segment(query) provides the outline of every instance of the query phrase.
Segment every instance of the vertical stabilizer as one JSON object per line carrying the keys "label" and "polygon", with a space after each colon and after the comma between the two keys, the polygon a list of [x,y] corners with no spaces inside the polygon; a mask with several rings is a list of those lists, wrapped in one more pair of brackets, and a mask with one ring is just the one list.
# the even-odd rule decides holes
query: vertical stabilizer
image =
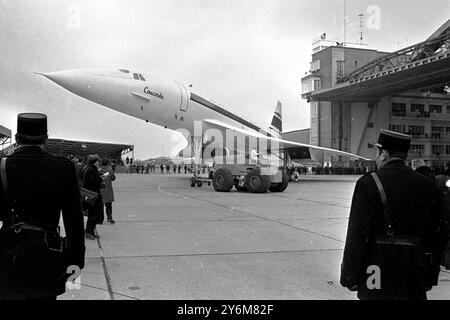
{"label": "vertical stabilizer", "polygon": [[280,134],[282,133],[282,105],[280,101],[278,101],[277,104],[272,120],[271,124],[270,129]]}

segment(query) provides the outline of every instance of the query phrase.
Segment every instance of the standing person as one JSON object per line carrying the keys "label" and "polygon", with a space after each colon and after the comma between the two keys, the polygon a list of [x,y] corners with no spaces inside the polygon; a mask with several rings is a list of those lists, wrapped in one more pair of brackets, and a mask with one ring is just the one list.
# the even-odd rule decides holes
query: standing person
{"label": "standing person", "polygon": [[426,165],[423,159],[413,159],[411,162],[411,166],[413,170],[427,177],[433,181],[435,181],[435,177],[433,173],[432,169],[427,166]]}
{"label": "standing person", "polygon": [[162,163],[160,165],[160,173],[163,174],[164,172],[164,167]]}
{"label": "standing person", "polygon": [[86,239],[94,240],[99,235],[96,235],[95,230],[96,225],[100,222],[103,214],[103,207],[101,194],[100,189],[104,186],[103,181],[99,174],[100,162],[98,155],[92,154],[88,156],[86,167],[83,168],[82,175],[83,184],[84,188],[92,191],[98,193],[98,197],[93,205],[87,204],[85,206],[88,212],[88,218],[85,231]]}
{"label": "standing person", "polygon": [[126,173],[129,174],[130,172],[130,160],[127,156],[126,161]]}
{"label": "standing person", "polygon": [[45,300],[53,300],[65,291],[65,282],[67,278],[63,276],[67,267],[58,268],[56,252],[50,249],[53,244],[49,239],[58,239],[57,228],[62,214],[66,236],[70,244],[68,255],[68,264],[83,269],[85,252],[84,235],[84,223],[81,208],[80,193],[74,166],[69,160],[52,156],[42,150],[48,139],[47,130],[47,115],[36,113],[22,113],[18,115],[16,141],[19,146],[9,157],[3,158],[0,173],[2,180],[0,184],[0,247],[0,300],[20,299]]}
{"label": "standing person", "polygon": [[[442,247],[438,232],[443,219],[442,200],[435,182],[407,167],[405,161],[410,145],[411,137],[406,135],[381,129],[377,145],[376,156],[377,170],[361,177],[356,183],[351,208],[341,271],[341,285],[352,291],[358,291],[358,299],[406,299],[423,300],[427,298],[426,293],[433,285],[437,285],[439,266],[427,264],[427,269],[423,267],[422,261],[425,261],[425,253],[433,253],[433,259],[438,262]],[[379,191],[382,185],[384,192]]]}
{"label": "standing person", "polygon": [[[114,224],[115,222],[112,217],[112,202],[114,202],[114,193],[112,183],[112,181],[115,181],[116,177],[107,159],[103,159],[101,162],[101,166],[99,170],[99,173],[101,176],[105,187],[100,189],[101,193],[102,202],[106,210],[107,220],[110,223]],[[99,224],[103,223],[104,217],[103,208],[102,210],[102,215]]]}
{"label": "standing person", "polygon": [[80,186],[81,188],[82,184],[81,172],[84,166],[83,162],[83,158],[80,157],[76,159],[75,165],[76,175]]}

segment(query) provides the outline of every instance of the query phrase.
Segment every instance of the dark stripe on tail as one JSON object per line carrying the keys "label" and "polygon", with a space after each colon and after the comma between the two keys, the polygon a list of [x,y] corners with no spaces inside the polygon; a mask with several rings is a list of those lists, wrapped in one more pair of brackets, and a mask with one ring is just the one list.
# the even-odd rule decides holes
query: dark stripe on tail
{"label": "dark stripe on tail", "polygon": [[273,116],[275,117],[273,117],[271,125],[275,128],[280,132],[282,132],[282,122],[280,118],[275,115]]}

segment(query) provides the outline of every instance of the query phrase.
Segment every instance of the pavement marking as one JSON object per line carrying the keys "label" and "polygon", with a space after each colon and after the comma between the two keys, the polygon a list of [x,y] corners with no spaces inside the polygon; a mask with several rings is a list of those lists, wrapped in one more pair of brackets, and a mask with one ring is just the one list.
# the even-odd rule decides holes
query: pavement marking
{"label": "pavement marking", "polygon": [[[111,300],[115,300],[114,297],[114,295],[111,284],[111,280],[109,274],[105,259],[103,252],[103,249],[99,238],[98,237],[96,238],[100,253],[100,258],[102,262],[103,269],[106,282],[108,290],[110,297]],[[97,231],[96,229],[96,233],[98,234]]]}
{"label": "pavement marking", "polygon": [[[284,196],[278,193],[269,193],[267,194],[273,197],[277,197],[287,199],[302,201],[320,204],[335,207],[339,207],[343,208],[350,209],[350,206],[341,205],[334,203],[329,202],[312,200],[299,197],[294,197]],[[349,200],[346,198],[342,198],[342,200]]]}
{"label": "pavement marking", "polygon": [[[257,252],[259,251],[245,252],[235,252],[213,253],[203,253],[181,254],[172,254],[150,255],[128,256],[114,256],[102,257],[105,259],[125,259],[156,258],[186,257],[219,256],[247,255],[268,254],[273,254],[296,253],[303,253],[324,252],[339,251],[343,251],[343,249],[335,248],[328,249],[306,249],[302,250],[270,251],[265,251]],[[93,260],[100,259],[100,257],[90,257],[85,260]]]}
{"label": "pavement marking", "polygon": [[[325,238],[343,243],[345,243],[345,241],[332,237],[322,234],[305,229],[290,225],[290,224],[285,223],[275,220],[264,217],[250,212],[246,212],[242,210],[238,209],[222,204],[192,196],[187,196],[191,199],[200,201],[218,206],[227,209],[232,210],[236,212],[240,212],[244,214],[254,216],[264,220],[282,225],[291,228],[319,236]],[[165,191],[161,188],[166,185],[163,184],[158,186],[158,190],[165,193]],[[186,196],[188,195],[183,195]]]}
{"label": "pavement marking", "polygon": [[[209,219],[208,218],[202,219],[184,219],[162,220],[116,220],[116,222],[125,223],[168,223],[191,222],[235,222],[233,221],[240,222],[249,222],[254,221],[258,219],[257,217],[253,218],[249,218],[245,219],[246,218],[238,219],[233,218]],[[271,219],[274,221],[301,221],[322,220],[348,220],[348,217],[333,217],[329,218],[313,217],[306,217],[304,218],[285,218]],[[210,212],[212,215],[217,216],[216,212]]]}
{"label": "pavement marking", "polygon": [[[81,284],[81,286],[82,286],[90,288],[95,289],[102,291],[106,291],[110,292],[106,289],[90,285],[85,284]],[[135,300],[141,300],[138,298],[134,297],[123,294],[117,292],[113,292],[114,294],[122,296]]]}

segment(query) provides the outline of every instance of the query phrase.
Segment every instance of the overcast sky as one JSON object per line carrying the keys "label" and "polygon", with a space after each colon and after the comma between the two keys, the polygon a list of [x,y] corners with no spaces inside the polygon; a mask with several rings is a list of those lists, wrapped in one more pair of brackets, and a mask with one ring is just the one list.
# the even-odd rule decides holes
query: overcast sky
{"label": "overcast sky", "polygon": [[[301,78],[309,68],[313,39],[324,33],[343,41],[344,0],[296,0],[288,1],[266,0],[137,0],[133,1],[67,0],[0,0],[0,124],[9,128],[15,133],[17,112],[42,112],[48,114],[50,136],[56,138],[134,144],[136,158],[144,159],[170,153],[175,139],[167,130],[103,107],[76,96],[33,72],[49,72],[75,68],[106,67],[123,67],[149,74],[156,74],[193,85],[196,91],[259,123],[269,125],[277,100],[283,103],[284,131],[309,128],[309,106],[301,97]],[[346,0],[347,42],[359,42],[359,13],[365,13],[364,40],[370,47],[383,51],[393,51],[424,40],[449,18],[450,0]]]}

